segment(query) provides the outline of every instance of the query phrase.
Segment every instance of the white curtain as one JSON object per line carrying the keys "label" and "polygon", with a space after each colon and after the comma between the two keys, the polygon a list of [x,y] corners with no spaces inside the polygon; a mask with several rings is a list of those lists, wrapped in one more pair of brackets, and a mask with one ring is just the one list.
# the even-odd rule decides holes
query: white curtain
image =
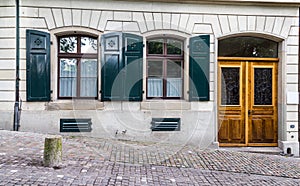
{"label": "white curtain", "polygon": [[97,60],[89,59],[82,59],[81,62],[81,78],[80,96],[83,97],[96,97],[97,95]]}
{"label": "white curtain", "polygon": [[96,91],[97,85],[97,79],[95,78],[81,78],[81,86],[80,91],[81,97],[96,97],[97,95],[97,89]]}
{"label": "white curtain", "polygon": [[180,78],[167,78],[167,97],[181,97],[182,95],[182,79]]}
{"label": "white curtain", "polygon": [[77,72],[77,68],[76,63],[77,63],[76,59],[61,59],[60,62],[60,94],[58,94],[62,97],[69,97],[76,96],[76,90],[77,84],[76,80]]}
{"label": "white curtain", "polygon": [[163,95],[163,80],[159,78],[148,78],[147,86],[148,86],[147,96],[150,97],[162,97]]}
{"label": "white curtain", "polygon": [[63,97],[69,97],[76,96],[76,78],[60,78],[60,96]]}

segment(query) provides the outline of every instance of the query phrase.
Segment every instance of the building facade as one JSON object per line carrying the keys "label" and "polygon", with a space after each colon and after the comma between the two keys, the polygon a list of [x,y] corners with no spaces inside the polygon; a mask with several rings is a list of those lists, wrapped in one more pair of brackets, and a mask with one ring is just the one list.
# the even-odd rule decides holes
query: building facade
{"label": "building facade", "polygon": [[299,9],[300,1],[265,0],[175,1],[170,0],[142,1],[69,0],[43,1],[23,0],[17,1],[5,0],[0,2],[0,127],[9,130],[31,131],[52,133],[73,132],[80,131],[82,135],[149,141],[196,145],[203,148],[211,146],[279,146],[287,153],[299,155],[298,124],[298,108],[299,104],[298,81]]}

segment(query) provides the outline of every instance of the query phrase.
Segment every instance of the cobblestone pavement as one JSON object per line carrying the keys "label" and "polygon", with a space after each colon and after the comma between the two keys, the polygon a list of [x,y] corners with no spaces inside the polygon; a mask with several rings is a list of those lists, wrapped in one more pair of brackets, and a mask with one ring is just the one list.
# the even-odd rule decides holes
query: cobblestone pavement
{"label": "cobblestone pavement", "polygon": [[228,150],[206,149],[204,150],[189,146],[180,146],[161,143],[137,142],[122,140],[105,139],[77,136],[78,137],[67,136],[63,136],[63,165],[59,168],[50,168],[42,166],[44,139],[46,135],[33,133],[4,131],[0,131],[0,185],[290,185],[300,185],[300,158],[289,157],[241,152],[235,152]]}

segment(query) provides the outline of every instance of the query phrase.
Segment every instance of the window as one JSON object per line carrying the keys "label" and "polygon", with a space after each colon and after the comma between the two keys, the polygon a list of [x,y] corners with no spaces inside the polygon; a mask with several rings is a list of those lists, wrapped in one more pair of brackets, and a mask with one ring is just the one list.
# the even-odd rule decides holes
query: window
{"label": "window", "polygon": [[219,56],[226,57],[256,57],[273,58],[277,58],[278,56],[278,43],[274,41],[268,39],[256,37],[241,36],[239,37],[229,38],[222,40],[220,40],[218,46],[218,50]]}
{"label": "window", "polygon": [[183,42],[179,40],[170,38],[158,38],[156,39],[152,39],[147,41],[147,98],[151,98],[178,99],[182,98],[183,76]]}
{"label": "window", "polygon": [[98,71],[97,38],[91,37],[89,36],[73,35],[71,36],[63,36],[58,38],[59,42],[58,62],[59,72],[59,86],[58,91],[59,98],[97,98],[98,82]]}

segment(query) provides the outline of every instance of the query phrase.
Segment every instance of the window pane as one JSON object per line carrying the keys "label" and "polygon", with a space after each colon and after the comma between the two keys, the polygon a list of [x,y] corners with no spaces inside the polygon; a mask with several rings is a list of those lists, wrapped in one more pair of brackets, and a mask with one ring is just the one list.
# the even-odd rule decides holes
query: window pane
{"label": "window pane", "polygon": [[181,97],[182,93],[182,79],[180,78],[167,78],[167,97]]}
{"label": "window pane", "polygon": [[152,40],[148,41],[148,54],[163,54],[163,39],[159,39],[155,40]]}
{"label": "window pane", "polygon": [[272,68],[255,68],[254,71],[254,104],[257,105],[272,105]]}
{"label": "window pane", "polygon": [[77,53],[77,37],[62,37],[64,38],[60,38],[60,53]]}
{"label": "window pane", "polygon": [[238,37],[230,38],[222,40],[219,41],[218,48],[219,56],[226,57],[266,57],[277,58],[278,56],[278,43],[274,41],[262,38],[254,37],[247,37],[241,36],[243,37]]}
{"label": "window pane", "polygon": [[82,37],[81,40],[81,53],[97,53],[97,39],[92,38],[88,37]]}
{"label": "window pane", "polygon": [[75,59],[60,59],[60,91],[59,96],[62,97],[72,97],[76,96],[76,89],[77,85],[76,81],[77,73],[77,60]]}
{"label": "window pane", "polygon": [[162,77],[163,75],[163,65],[162,61],[148,61],[148,77]]}
{"label": "window pane", "polygon": [[76,82],[76,78],[60,78],[60,97],[76,97],[76,88],[77,84]]}
{"label": "window pane", "polygon": [[182,76],[182,68],[181,64],[182,65],[181,61],[168,61],[167,64],[167,77],[170,78],[181,78]]}
{"label": "window pane", "polygon": [[80,96],[83,97],[97,97],[97,60],[95,59],[82,59],[81,62],[81,77],[80,82],[81,80],[80,89]]}
{"label": "window pane", "polygon": [[97,97],[97,78],[81,78],[81,79],[80,96],[83,97]]}
{"label": "window pane", "polygon": [[148,88],[147,93],[147,97],[162,97],[163,95],[163,79],[161,78],[148,78],[147,85]]}
{"label": "window pane", "polygon": [[60,59],[60,77],[76,77],[77,75],[77,61],[76,59],[72,59],[62,58],[64,59]]}
{"label": "window pane", "polygon": [[240,103],[240,69],[237,67],[227,68],[229,67],[222,67],[221,70],[222,75],[221,78],[221,104],[224,105],[239,105]]}
{"label": "window pane", "polygon": [[169,39],[167,41],[167,54],[176,55],[181,55],[182,53],[182,42],[177,40]]}
{"label": "window pane", "polygon": [[81,59],[81,77],[97,77],[97,59]]}

